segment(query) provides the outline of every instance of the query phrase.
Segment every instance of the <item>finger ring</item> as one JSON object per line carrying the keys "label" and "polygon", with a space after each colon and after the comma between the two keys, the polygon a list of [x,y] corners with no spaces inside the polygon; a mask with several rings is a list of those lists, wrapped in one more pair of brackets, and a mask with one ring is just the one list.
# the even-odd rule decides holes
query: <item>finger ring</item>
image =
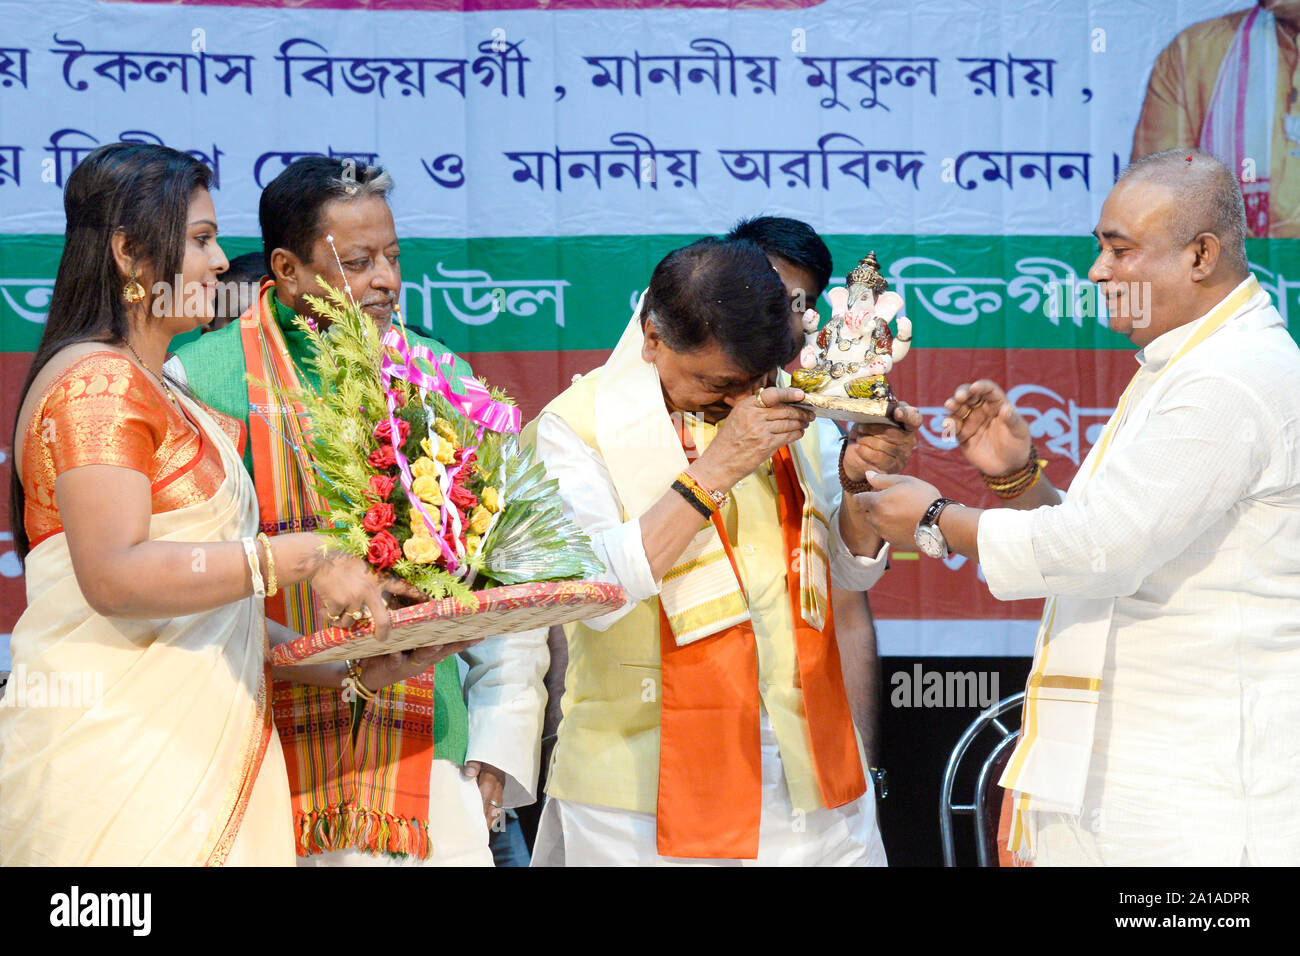
{"label": "finger ring", "polygon": [[983,397],[977,397],[975,401],[971,403],[969,407],[973,409],[983,403]]}
{"label": "finger ring", "polygon": [[971,409],[972,408],[968,407],[963,410],[963,414],[961,415],[959,421],[964,422],[968,418],[971,413]]}
{"label": "finger ring", "polygon": [[494,800],[490,799],[489,801],[489,805],[494,808],[499,809],[503,809],[502,805]]}
{"label": "finger ring", "polygon": [[754,393],[755,404],[761,408],[765,408],[770,407],[763,401],[761,394],[762,389],[760,389]]}

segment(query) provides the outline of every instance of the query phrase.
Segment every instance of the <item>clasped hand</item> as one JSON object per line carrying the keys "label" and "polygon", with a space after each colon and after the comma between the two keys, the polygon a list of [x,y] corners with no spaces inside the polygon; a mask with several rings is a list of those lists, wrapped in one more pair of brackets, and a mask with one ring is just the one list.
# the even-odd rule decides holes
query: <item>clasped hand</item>
{"label": "clasped hand", "polygon": [[901,472],[906,466],[915,447],[922,418],[918,409],[900,402],[894,412],[894,418],[903,428],[899,428],[886,424],[870,424],[856,423],[849,429],[843,462],[845,473],[851,480],[861,481],[867,472],[894,474]]}

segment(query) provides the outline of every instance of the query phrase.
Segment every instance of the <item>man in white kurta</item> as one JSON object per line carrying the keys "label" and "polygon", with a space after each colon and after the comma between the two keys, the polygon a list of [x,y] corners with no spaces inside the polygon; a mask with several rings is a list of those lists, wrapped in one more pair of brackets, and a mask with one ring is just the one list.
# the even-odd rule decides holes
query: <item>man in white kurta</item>
{"label": "man in white kurta", "polygon": [[[1014,792],[1018,814],[1012,846],[1039,865],[1296,865],[1300,852],[1300,353],[1265,291],[1245,267],[1240,200],[1225,224],[1213,208],[1231,208],[1236,182],[1216,161],[1183,152],[1155,157],[1122,177],[1104,206],[1098,230],[1099,255],[1090,275],[1107,295],[1112,326],[1138,343],[1139,370],[1063,500],[1043,481],[1010,507],[981,511],[949,505],[939,522],[950,548],[979,559],[993,595],[1003,600],[1047,597],[1019,745],[1002,783]],[[948,405],[968,459],[993,476],[991,447],[1024,448],[1030,433],[996,385],[985,382],[959,388]],[[895,541],[935,489],[887,479],[868,505],[885,538]]]}
{"label": "man in white kurta", "polygon": [[1039,865],[1123,863],[1129,865],[1300,864],[1300,355],[1266,294],[1251,276],[1238,290],[1248,296],[1219,330],[1175,362],[1171,360],[1210,317],[1165,332],[1138,353],[1140,371],[1101,468],[1060,506],[1032,511],[991,510],[979,522],[979,556],[991,590],[1000,600],[1056,596],[1058,623],[1066,604],[1111,605],[1091,758],[1080,811],[1035,811]]}

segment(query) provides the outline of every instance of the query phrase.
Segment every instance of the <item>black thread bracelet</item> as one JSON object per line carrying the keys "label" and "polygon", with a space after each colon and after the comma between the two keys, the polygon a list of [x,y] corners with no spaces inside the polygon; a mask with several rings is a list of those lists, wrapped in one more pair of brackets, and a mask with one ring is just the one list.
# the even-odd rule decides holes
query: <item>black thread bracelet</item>
{"label": "black thread bracelet", "polygon": [[675,479],[672,484],[672,489],[680,494],[684,499],[708,521],[712,519],[713,511],[703,504],[689,487],[679,479]]}

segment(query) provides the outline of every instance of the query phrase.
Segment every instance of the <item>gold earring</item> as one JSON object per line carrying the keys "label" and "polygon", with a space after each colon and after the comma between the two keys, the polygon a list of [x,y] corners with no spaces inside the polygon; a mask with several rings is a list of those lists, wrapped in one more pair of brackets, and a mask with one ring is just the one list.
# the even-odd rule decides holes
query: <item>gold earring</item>
{"label": "gold earring", "polygon": [[136,270],[133,268],[129,279],[123,289],[122,296],[122,301],[127,304],[131,304],[143,300],[146,296],[146,292],[142,285],[138,282]]}

